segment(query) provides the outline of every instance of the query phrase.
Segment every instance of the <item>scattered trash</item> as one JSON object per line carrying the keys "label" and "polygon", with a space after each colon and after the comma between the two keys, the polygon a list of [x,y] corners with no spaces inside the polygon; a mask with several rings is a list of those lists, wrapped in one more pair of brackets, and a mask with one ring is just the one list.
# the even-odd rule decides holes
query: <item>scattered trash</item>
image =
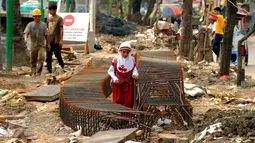
{"label": "scattered trash", "polygon": [[153,125],[152,130],[153,131],[159,133],[164,131],[163,128],[160,127],[156,125]]}
{"label": "scattered trash", "polygon": [[9,92],[8,90],[1,90],[0,88],[0,97],[7,95]]}
{"label": "scattered trash", "polygon": [[237,107],[244,107],[248,105],[249,104],[238,104]]}
{"label": "scattered trash", "polygon": [[186,94],[187,95],[193,97],[200,96],[206,93],[204,90],[204,89],[201,88],[194,84],[190,84],[184,83],[184,91]]}
{"label": "scattered trash", "polygon": [[217,124],[210,125],[210,126],[205,128],[202,132],[198,133],[195,137],[191,142],[192,143],[196,143],[202,140],[207,134],[207,133],[211,134],[217,132],[219,132],[223,131],[219,128],[222,126],[222,123],[215,123]]}
{"label": "scattered trash", "polygon": [[78,126],[78,131],[75,132],[68,135],[71,136],[77,137],[81,136],[82,132],[82,127],[80,126]]}
{"label": "scattered trash", "polygon": [[166,125],[168,125],[172,123],[172,120],[170,119],[163,118],[159,118],[157,122],[159,126]]}
{"label": "scattered trash", "polygon": [[127,141],[124,143],[143,143],[141,142],[131,141]]}
{"label": "scattered trash", "polygon": [[228,80],[229,79],[229,75],[224,75],[220,77],[220,80]]}
{"label": "scattered trash", "polygon": [[97,50],[101,50],[104,49],[100,46],[102,45],[96,44],[95,43],[94,48]]}
{"label": "scattered trash", "polygon": [[12,136],[14,132],[15,131],[8,129],[10,128],[0,128],[0,137],[12,137]]}

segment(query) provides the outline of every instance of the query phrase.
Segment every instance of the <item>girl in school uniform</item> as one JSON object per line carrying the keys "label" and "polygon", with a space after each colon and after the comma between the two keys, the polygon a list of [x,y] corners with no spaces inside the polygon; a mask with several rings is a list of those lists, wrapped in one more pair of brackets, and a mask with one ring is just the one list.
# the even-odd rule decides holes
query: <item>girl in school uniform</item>
{"label": "girl in school uniform", "polygon": [[131,54],[132,49],[130,44],[126,42],[125,42],[120,45],[118,52],[119,50],[119,55],[114,58],[108,71],[108,74],[112,77],[111,84],[113,96],[113,102],[133,109],[134,80],[138,78],[138,70],[137,70],[135,61]]}

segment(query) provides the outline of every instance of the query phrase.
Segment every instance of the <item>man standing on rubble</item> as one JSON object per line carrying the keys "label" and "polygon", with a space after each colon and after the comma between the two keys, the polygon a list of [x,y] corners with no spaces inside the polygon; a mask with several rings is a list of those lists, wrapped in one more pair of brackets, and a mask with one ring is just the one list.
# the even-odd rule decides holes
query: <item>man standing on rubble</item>
{"label": "man standing on rubble", "polygon": [[40,22],[41,12],[39,9],[35,9],[32,13],[34,20],[34,21],[29,23],[26,27],[25,31],[24,32],[24,37],[26,45],[28,42],[28,37],[30,34],[31,44],[31,55],[30,59],[31,65],[31,74],[34,75],[40,75],[42,71],[43,67],[43,63],[45,59],[45,39],[47,43],[48,34],[47,27],[46,23],[42,22]]}
{"label": "man standing on rubble", "polygon": [[49,73],[52,73],[52,56],[53,52],[58,61],[58,62],[64,72],[64,63],[61,55],[61,51],[63,43],[63,24],[64,22],[62,18],[56,14],[57,7],[56,5],[52,5],[50,6],[49,7],[49,11],[51,15],[47,20],[47,23],[49,35],[49,41],[47,44],[47,50],[46,54],[47,56],[46,60],[47,64],[47,69]]}

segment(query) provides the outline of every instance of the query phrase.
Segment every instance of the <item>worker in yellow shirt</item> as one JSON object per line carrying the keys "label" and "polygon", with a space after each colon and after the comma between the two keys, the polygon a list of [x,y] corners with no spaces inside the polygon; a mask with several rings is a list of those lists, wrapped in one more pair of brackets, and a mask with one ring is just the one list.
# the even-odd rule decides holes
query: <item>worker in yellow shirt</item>
{"label": "worker in yellow shirt", "polygon": [[225,22],[223,15],[221,13],[221,8],[217,7],[215,9],[214,7],[214,12],[211,12],[210,15],[216,18],[216,22],[215,35],[213,42],[213,51],[216,55],[217,57],[216,61],[219,62],[220,46],[221,42],[223,38],[224,32],[223,33],[224,24],[224,20]]}

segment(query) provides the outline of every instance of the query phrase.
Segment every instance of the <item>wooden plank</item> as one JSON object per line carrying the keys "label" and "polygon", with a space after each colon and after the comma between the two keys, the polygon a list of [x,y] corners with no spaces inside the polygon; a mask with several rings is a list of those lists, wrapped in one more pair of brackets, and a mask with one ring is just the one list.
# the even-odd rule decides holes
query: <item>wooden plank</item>
{"label": "wooden plank", "polygon": [[22,75],[29,74],[31,73],[31,70],[17,70],[15,71],[18,75]]}
{"label": "wooden plank", "polygon": [[37,89],[38,88],[28,88],[26,89],[16,89],[16,92],[20,94],[21,93],[25,93],[30,92]]}
{"label": "wooden plank", "polygon": [[61,50],[68,51],[70,51],[70,47],[63,46]]}
{"label": "wooden plank", "polygon": [[73,53],[69,51],[61,50],[61,53],[66,54],[73,54]]}
{"label": "wooden plank", "polygon": [[0,115],[0,120],[7,120],[5,119],[10,120],[14,120],[26,118],[25,117],[24,115]]}
{"label": "wooden plank", "polygon": [[86,140],[82,143],[124,143],[126,141],[131,140],[135,138],[135,132],[139,129],[137,128],[131,128],[129,129],[114,130],[106,131],[102,131],[97,133],[87,140]]}
{"label": "wooden plank", "polygon": [[27,99],[25,100],[34,101],[51,101],[55,100],[59,98],[60,88],[60,86],[58,85],[50,85],[43,87],[33,91],[25,94],[24,97]]}
{"label": "wooden plank", "polygon": [[81,65],[81,63],[63,63],[66,65]]}
{"label": "wooden plank", "polygon": [[[87,52],[84,50],[76,50],[77,53],[83,53]],[[84,51],[85,51],[86,52],[84,52]]]}

